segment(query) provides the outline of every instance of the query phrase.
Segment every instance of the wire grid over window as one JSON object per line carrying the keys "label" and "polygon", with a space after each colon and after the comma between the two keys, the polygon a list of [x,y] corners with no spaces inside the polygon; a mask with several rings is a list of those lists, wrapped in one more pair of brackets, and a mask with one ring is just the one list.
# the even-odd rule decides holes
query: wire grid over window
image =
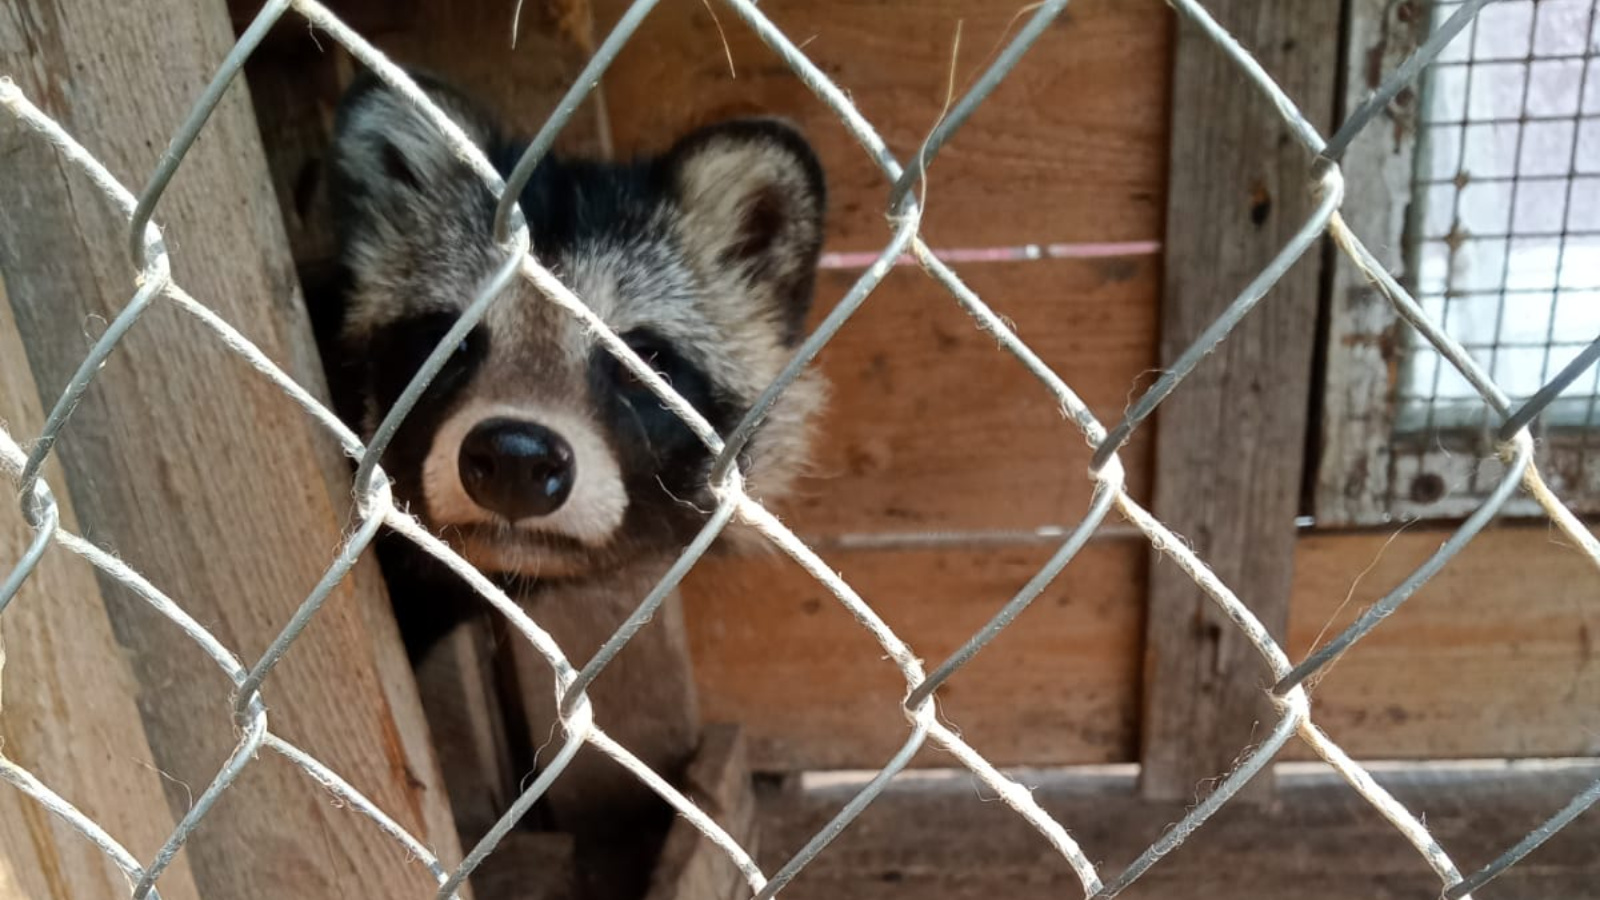
{"label": "wire grid over window", "polygon": [[[1441,54],[1423,77],[1405,255],[1406,280],[1424,308],[1518,403],[1532,397],[1600,333],[1600,66],[1594,63],[1600,39],[1600,4],[1593,0],[1502,0],[1487,7]],[[1390,485],[1426,507],[1441,489],[1452,496],[1438,512],[1460,513],[1488,495],[1502,469],[1489,458],[1498,419],[1483,403],[1475,386],[1430,346],[1413,338],[1404,342],[1392,429],[1396,466],[1434,477],[1394,479]],[[1541,462],[1553,486],[1586,507],[1600,496],[1600,477],[1589,471],[1600,424],[1600,379],[1588,373],[1552,397],[1536,423]],[[1462,4],[1440,2],[1432,8],[1431,28],[1440,28]],[[1518,503],[1514,510],[1537,515],[1538,507]]]}
{"label": "wire grid over window", "polygon": [[[1174,0],[1174,6],[1248,75],[1252,88],[1266,94],[1306,152],[1317,208],[1291,241],[1163,376],[1110,429],[921,241],[917,182],[939,151],[1068,4],[1063,0],[1043,3],[985,73],[929,134],[911,163],[898,161],[845,95],[749,0],[725,2],[842,120],[893,185],[888,198],[892,235],[879,255],[738,427],[721,437],[529,253],[528,235],[513,201],[535,162],[654,5],[654,0],[633,3],[505,183],[479,152],[396,66],[314,0],[272,0],[243,35],[176,136],[145,191],[136,197],[9,81],[0,81],[0,103],[90,177],[130,219],[133,298],[84,360],[28,450],[0,431],[0,456],[21,487],[23,512],[36,537],[0,585],[1,612],[54,541],[129,587],[209,654],[234,682],[238,747],[150,862],[137,859],[74,804],[13,763],[0,758],[0,776],[62,818],[127,872],[135,898],[153,897],[166,865],[263,747],[282,755],[407,849],[437,879],[439,897],[450,897],[588,743],[640,777],[730,857],[757,898],[773,897],[871,803],[929,740],[948,751],[1034,827],[1074,870],[1088,896],[1114,897],[1190,836],[1297,736],[1325,760],[1421,854],[1451,898],[1462,898],[1516,862],[1600,799],[1598,781],[1498,859],[1462,868],[1424,825],[1319,729],[1303,682],[1380,622],[1464,547],[1520,486],[1600,569],[1600,544],[1547,488],[1532,460],[1534,443],[1527,424],[1600,353],[1600,342],[1527,403],[1518,406],[1467,349],[1379,265],[1339,214],[1345,191],[1339,160],[1350,141],[1488,1],[1465,4],[1329,139],[1324,139],[1246,51],[1193,0]],[[1128,495],[1118,452],[1128,438],[1259,302],[1271,302],[1274,282],[1325,235],[1365,272],[1409,323],[1492,409],[1506,474],[1486,501],[1435,555],[1339,635],[1296,664],[1247,608],[1182,541]],[[222,94],[273,22],[292,11],[304,17],[417,103],[502,199],[495,219],[505,258],[366,445],[232,327],[173,281],[167,247],[151,218],[164,189]],[[865,301],[902,253],[909,253],[1000,346],[1030,370],[1096,450],[1088,474],[1096,489],[1084,517],[1041,571],[954,654],[927,673],[918,656],[831,567],[744,491],[736,455],[769,405]],[[719,460],[711,475],[717,505],[705,527],[619,632],[590,661],[576,663],[506,595],[394,505],[376,459],[458,339],[516,277],[529,280],[547,300],[591,325],[600,341],[694,429]],[[1199,585],[1258,651],[1271,678],[1278,719],[1265,739],[1194,808],[1121,872],[1100,872],[1072,837],[1071,823],[1053,820],[1025,787],[1002,774],[935,714],[933,693],[1014,620],[1104,524],[1114,508]],[[194,315],[358,457],[355,524],[320,582],[260,660],[241,660],[171,598],[110,554],[60,527],[53,490],[40,476],[42,465],[105,358],[142,313],[156,302],[171,303]],[[720,825],[596,727],[585,688],[650,616],[734,516],[756,528],[815,577],[873,636],[905,679],[906,743],[835,818],[780,869],[765,873]],[[481,592],[555,671],[564,739],[556,755],[487,835],[460,860],[441,860],[326,765],[271,732],[263,694],[270,691],[274,666],[385,523],[452,566]]]}

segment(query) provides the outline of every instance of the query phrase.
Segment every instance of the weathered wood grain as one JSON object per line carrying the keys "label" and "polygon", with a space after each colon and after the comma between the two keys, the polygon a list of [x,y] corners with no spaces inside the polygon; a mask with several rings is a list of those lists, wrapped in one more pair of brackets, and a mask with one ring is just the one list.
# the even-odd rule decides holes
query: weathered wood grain
{"label": "weathered wood grain", "polygon": [[[918,269],[896,269],[821,355],[818,365],[831,386],[830,408],[820,421],[812,475],[780,509],[793,527],[809,536],[859,533],[1011,530],[1075,524],[1086,510],[1093,486],[1087,474],[1090,453],[1083,434],[1061,414],[1054,397],[1012,356],[981,330],[947,292]],[[1098,260],[1051,260],[1014,264],[972,264],[960,268],[961,276],[1106,421],[1115,421],[1156,363],[1158,266],[1155,256]],[[1123,454],[1135,496],[1148,497],[1151,441],[1143,434]],[[828,271],[820,280],[816,318],[826,314],[854,280],[853,273]]]}
{"label": "weathered wood grain", "polygon": [[[1390,486],[1391,397],[1398,375],[1400,328],[1397,312],[1350,262],[1340,255],[1332,266],[1314,506],[1319,523],[1331,526],[1381,523]],[[1403,272],[1402,237],[1410,197],[1418,108],[1415,91],[1406,90],[1350,144],[1342,163],[1347,176],[1344,216],[1349,226],[1393,273]],[[1345,21],[1348,47],[1340,106],[1344,116],[1352,113],[1396,66],[1426,37],[1430,12],[1381,0],[1352,0]]]}
{"label": "weathered wood grain", "polygon": [[[249,371],[192,319],[161,303],[127,337],[83,401],[57,450],[82,529],[159,584],[242,657],[255,660],[331,562],[350,508],[348,477],[335,441],[318,433],[279,391]],[[126,182],[139,185],[233,39],[224,4],[37,3],[0,8],[0,67]],[[368,560],[350,574],[264,686],[273,729],[328,764],[448,860],[460,854],[416,693],[376,571]],[[248,98],[236,87],[218,107],[159,209],[177,279],[316,392],[322,385]],[[5,177],[0,179],[0,266],[39,393],[52,401],[97,334],[127,301],[135,286],[121,216],[46,146],[5,122]],[[185,850],[202,896],[261,898],[414,893],[433,883],[427,872],[370,824],[329,801],[325,791],[273,754],[263,754],[212,812]],[[166,622],[116,583],[100,579],[111,621],[140,687],[141,713],[171,810],[181,813],[234,747],[229,681]]]}
{"label": "weathered wood grain", "polygon": [[[932,166],[923,228],[935,246],[988,246],[1038,243],[1159,240],[1163,213],[1164,147],[1172,14],[1156,0],[1087,0],[1072,5],[948,145]],[[885,243],[887,183],[839,121],[730,10],[692,2],[663,5],[654,11],[604,79],[619,154],[658,148],[685,128],[743,114],[777,114],[799,122],[817,146],[830,180],[829,250],[870,250]],[[912,154],[942,114],[953,73],[957,92],[966,88],[1031,11],[1021,5],[952,0],[900,5],[826,0],[761,8],[847,93],[902,160]],[[624,0],[601,0],[594,5],[598,33],[604,33],[628,5]]]}
{"label": "weathered wood grain", "polygon": [[[1317,721],[1352,754],[1369,759],[1396,759],[1584,756],[1600,754],[1600,670],[1594,639],[1600,631],[1600,608],[1593,602],[1600,571],[1555,530],[1540,526],[1508,526],[1485,531],[1404,606],[1342,656],[1313,683],[1313,708]],[[1303,659],[1315,645],[1330,639],[1437,550],[1449,533],[1443,529],[1414,527],[1392,538],[1390,533],[1314,535],[1297,545],[1287,648],[1293,660]]]}
{"label": "weathered wood grain", "polygon": [[[766,771],[880,767],[902,745],[909,729],[900,705],[907,687],[876,642],[821,585],[787,559],[731,557],[703,560],[684,585],[691,650],[706,720],[738,721],[749,743],[752,769]],[[1092,542],[1023,616],[939,691],[941,713],[993,762],[1008,765],[1132,761],[1136,740],[1145,548],[1139,541]],[[931,668],[972,634],[1045,563],[1050,546],[998,545],[891,550],[821,549],[822,554]],[[948,765],[949,756],[931,748],[920,755],[917,765]]]}
{"label": "weathered wood grain", "polygon": [[[1198,552],[1275,636],[1284,634],[1309,414],[1312,352],[1318,315],[1320,255],[1314,248],[1157,411],[1154,512]],[[1301,227],[1315,205],[1309,189],[1310,160],[1277,114],[1212,40],[1187,23],[1179,28],[1173,65],[1172,127],[1161,351],[1164,364],[1176,359]],[[1166,559],[1155,559],[1151,571],[1141,758],[1145,793],[1164,800],[1191,797],[1198,784],[1228,772],[1242,748],[1261,735],[1272,711],[1261,689],[1270,676],[1256,650],[1189,577]],[[1259,60],[1315,125],[1325,128],[1331,114],[1338,47],[1338,4],[1287,5],[1249,0],[1226,0],[1207,7]],[[1270,786],[1270,778],[1256,778],[1245,791],[1258,799]]]}
{"label": "weathered wood grain", "polygon": [[[1392,900],[1439,896],[1441,883],[1416,850],[1342,781],[1319,766],[1282,773],[1273,806],[1231,803],[1119,897],[1197,900],[1270,900],[1301,896],[1327,900]],[[945,900],[1039,900],[1082,895],[1082,886],[1063,858],[1029,825],[967,774],[898,781],[785,889],[785,897]],[[1378,772],[1378,780],[1412,811],[1425,815],[1429,829],[1463,868],[1480,866],[1505,850],[1600,774],[1593,763],[1532,766],[1524,770],[1491,765],[1467,770]],[[1131,773],[1029,772],[1023,778],[1037,801],[1068,829],[1106,878],[1117,873],[1185,814],[1186,801],[1154,802],[1140,798]],[[1513,900],[1593,896],[1600,873],[1600,817],[1582,817],[1482,891],[1482,895]],[[763,803],[764,865],[769,873],[814,834],[861,786],[856,780],[773,797]]]}
{"label": "weathered wood grain", "polygon": [[[0,745],[6,757],[29,770],[54,791],[98,823],[142,862],[151,860],[178,820],[166,810],[161,782],[136,705],[140,690],[116,641],[91,568],[59,547],[51,548],[0,621]],[[0,784],[0,899],[88,900],[120,895],[128,890],[125,876],[84,838],[19,791]],[[19,443],[37,434],[46,419],[3,286],[0,282],[0,422]],[[34,536],[14,502],[12,482],[1,477],[7,502],[0,509],[0,570],[8,573]],[[198,896],[187,858],[179,857],[160,884],[163,898],[195,900]],[[65,490],[56,496],[63,526],[74,531],[78,527]],[[55,487],[64,485],[59,465],[50,464],[44,477]]]}

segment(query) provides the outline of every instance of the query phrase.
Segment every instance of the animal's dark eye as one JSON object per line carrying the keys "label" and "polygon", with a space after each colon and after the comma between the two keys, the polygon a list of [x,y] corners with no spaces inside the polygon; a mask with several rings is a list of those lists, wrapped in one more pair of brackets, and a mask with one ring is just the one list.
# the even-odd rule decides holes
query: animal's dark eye
{"label": "animal's dark eye", "polygon": [[[447,336],[457,320],[455,314],[437,313],[418,317],[404,322],[397,326],[398,345],[394,347],[393,362],[413,373],[421,367]],[[439,377],[446,378],[468,366],[480,341],[479,330],[475,329],[455,344]]]}
{"label": "animal's dark eye", "polygon": [[[370,347],[367,363],[371,368],[375,394],[386,404],[393,403],[410,384],[423,365],[446,337],[457,321],[457,314],[450,312],[438,312],[399,319],[378,331]],[[431,397],[443,397],[457,389],[472,373],[488,352],[488,334],[480,327],[472,330],[461,340],[454,343],[440,370],[429,383],[426,394]]]}
{"label": "animal's dark eye", "polygon": [[[670,384],[677,357],[668,344],[656,335],[644,332],[635,332],[623,336],[624,342],[649,366]],[[650,388],[630,367],[617,360],[617,380],[620,388],[627,391],[651,392]]]}

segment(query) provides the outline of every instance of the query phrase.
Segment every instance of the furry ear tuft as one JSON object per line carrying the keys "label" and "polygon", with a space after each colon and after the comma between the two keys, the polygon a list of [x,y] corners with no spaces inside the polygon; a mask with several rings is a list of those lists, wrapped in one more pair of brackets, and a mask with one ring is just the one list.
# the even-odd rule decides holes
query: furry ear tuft
{"label": "furry ear tuft", "polygon": [[[347,91],[338,109],[328,167],[329,191],[336,231],[347,248],[389,228],[405,228],[423,232],[417,236],[426,238],[434,217],[472,212],[493,199],[477,174],[452,151],[445,137],[421,108],[369,72],[363,72]],[[445,83],[423,73],[407,70],[423,92],[487,154],[493,154],[499,139],[489,119],[477,106]]]}
{"label": "furry ear tuft", "polygon": [[793,126],[776,119],[740,119],[700,129],[681,140],[664,158],[681,215],[678,225],[679,237],[694,264],[710,275],[735,274],[748,290],[768,296],[785,325],[787,342],[794,344],[801,336],[810,307],[823,232],[826,196],[823,171],[811,147]]}

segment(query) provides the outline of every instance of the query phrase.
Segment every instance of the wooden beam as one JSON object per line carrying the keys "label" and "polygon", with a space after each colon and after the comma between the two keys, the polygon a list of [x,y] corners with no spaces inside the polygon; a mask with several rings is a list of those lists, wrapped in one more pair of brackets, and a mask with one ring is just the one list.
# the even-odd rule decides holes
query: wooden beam
{"label": "wooden beam", "polygon": [[[252,662],[276,636],[331,561],[350,511],[349,479],[341,452],[280,391],[249,370],[200,323],[161,300],[129,333],[87,394],[58,446],[68,491],[83,529],[160,586],[241,657]],[[134,4],[94,1],[0,6],[0,68],[126,183],[139,186],[234,39],[224,2]],[[331,766],[447,861],[460,855],[416,692],[371,556],[346,578],[263,687],[273,729]],[[175,278],[316,393],[324,390],[248,98],[237,84],[217,108],[156,213],[173,253]],[[6,122],[5,178],[0,178],[0,263],[30,369],[43,400],[53,402],[98,331],[126,305],[134,287],[123,216],[47,145]],[[255,759],[194,835],[184,850],[201,895],[214,897],[401,896],[424,894],[434,881],[401,846],[335,803],[311,779],[268,752]],[[165,620],[113,579],[101,578],[107,611],[140,691],[141,712],[171,813],[181,814],[233,749],[237,736],[228,711],[233,685]]]}
{"label": "wooden beam", "polygon": [[[1313,681],[1313,713],[1318,724],[1352,755],[1361,759],[1533,758],[1600,755],[1600,666],[1595,665],[1595,569],[1591,560],[1546,523],[1502,524],[1483,532],[1380,627],[1345,652]],[[1423,563],[1447,539],[1450,529],[1416,527],[1397,533],[1308,534],[1297,546],[1287,651],[1299,660],[1335,635]],[[1287,748],[1288,755],[1309,758],[1310,751],[1298,742]]]}
{"label": "wooden beam", "polygon": [[[928,178],[922,231],[934,247],[994,247],[1061,242],[1154,242],[1161,238],[1167,74],[1160,63],[1171,53],[1171,18],[1162,0],[1075,0],[936,159]],[[604,78],[619,155],[660,149],[686,129],[738,115],[780,115],[798,122],[815,147],[829,180],[828,251],[876,251],[887,241],[885,178],[838,119],[737,17],[701,3],[664,3],[652,12]],[[850,0],[810,0],[761,8],[842,89],[903,160],[941,117],[953,79],[959,93],[1018,29],[1022,4],[984,0],[921,0],[912,7]],[[628,0],[591,0],[601,33],[629,6]]]}
{"label": "wooden beam", "polygon": [[[1330,273],[1324,380],[1313,509],[1319,526],[1379,525],[1399,510],[1390,504],[1395,391],[1405,328],[1393,306],[1349,260],[1340,255]],[[1418,125],[1422,112],[1416,89],[1406,89],[1350,144],[1341,163],[1347,178],[1343,217],[1389,272],[1404,273],[1405,221],[1411,204]],[[1380,0],[1348,0],[1343,92],[1340,100],[1343,114],[1352,113],[1429,34],[1434,9]],[[1474,508],[1481,501],[1469,495],[1465,498]]]}
{"label": "wooden beam", "polygon": [[[700,716],[681,605],[673,596],[588,688],[597,723],[605,732],[669,782],[678,783],[699,742]],[[670,807],[634,775],[592,747],[585,746],[551,787],[545,800],[555,829],[576,836],[581,870],[590,895],[603,898],[639,896],[647,886],[654,860],[673,818]],[[609,583],[548,586],[526,605],[530,615],[551,635],[575,666],[584,666],[633,611],[659,577],[661,567],[643,564],[621,571]],[[548,664],[521,639],[508,642],[524,731],[514,738],[538,753],[537,766],[548,762],[564,739],[556,714],[554,679]]]}
{"label": "wooden beam", "polygon": [[[797,532],[809,538],[855,534],[1019,531],[1075,525],[1089,507],[1093,484],[1086,474],[1091,451],[1074,424],[1062,418],[1057,400],[968,316],[941,286],[913,267],[895,268],[851,321],[820,354],[817,365],[832,388],[828,409],[821,418],[811,473],[779,511]],[[1156,367],[1161,262],[1153,255],[1105,259],[1056,259],[965,266],[960,275],[1101,418],[1114,420],[1127,405],[1130,391]],[[1148,497],[1154,440],[1140,433],[1121,454],[1134,496]],[[813,324],[820,322],[860,273],[827,269],[820,274]]]}
{"label": "wooden beam", "polygon": [[[58,547],[51,548],[0,621],[0,745],[6,758],[18,763],[99,824],[142,862],[150,861],[178,820],[167,811],[161,781],[138,713],[139,686],[126,667],[90,568]],[[0,900],[87,900],[121,895],[127,891],[126,877],[83,837],[19,790],[0,784]],[[0,420],[14,441],[26,442],[42,428],[45,416],[4,289],[0,281]],[[7,501],[0,509],[0,571],[8,572],[34,536],[17,509],[12,481],[1,476]],[[161,896],[170,900],[198,900],[187,857],[181,855],[161,882]],[[64,493],[56,496],[63,528],[78,530],[70,499]],[[59,464],[50,464],[45,475],[51,485],[63,485]]]}
{"label": "wooden beam", "polygon": [[[1441,883],[1416,850],[1378,813],[1324,766],[1297,765],[1280,772],[1275,805],[1229,804],[1119,896],[1133,900],[1278,900],[1289,897],[1343,900],[1438,897]],[[782,892],[790,900],[989,900],[1055,900],[1082,895],[1082,886],[1066,862],[1030,825],[965,774],[900,779]],[[1496,858],[1600,775],[1600,765],[1590,762],[1379,769],[1375,779],[1425,822],[1459,867],[1474,868]],[[1034,799],[1072,834],[1105,879],[1116,875],[1184,815],[1191,804],[1141,799],[1132,774],[1033,770],[1024,779]],[[1593,896],[1600,879],[1600,818],[1591,810],[1492,883],[1481,895],[1508,900]],[[762,795],[763,867],[769,874],[802,846],[862,787],[857,780],[774,796]]]}
{"label": "wooden beam", "polygon": [[[740,730],[734,725],[707,725],[698,752],[686,771],[683,786],[688,797],[753,857],[759,854],[759,827],[756,796]],[[748,890],[747,881],[729,856],[683,817],[674,822],[657,863],[646,900],[739,900]]]}
{"label": "wooden beam", "polygon": [[[1157,412],[1154,513],[1192,545],[1276,637],[1284,636],[1306,439],[1319,289],[1318,253],[1313,250]],[[1234,62],[1193,25],[1179,27],[1173,66],[1172,124],[1161,351],[1163,366],[1175,359],[1287,242],[1312,211],[1308,155]],[[1244,749],[1267,734],[1274,716],[1262,689],[1272,680],[1256,651],[1189,578],[1158,556],[1151,566],[1142,739],[1143,789],[1152,798],[1192,797],[1201,783],[1226,773]],[[1287,4],[1252,0],[1222,0],[1207,7],[1260,61],[1314,124],[1325,128],[1333,107],[1339,3]],[[1270,786],[1266,777],[1246,790],[1257,797]]]}
{"label": "wooden beam", "polygon": [[[871,635],[814,578],[786,557],[729,556],[701,561],[684,585],[692,657],[706,719],[740,722],[756,772],[875,768],[884,764],[906,740],[908,727],[901,706],[906,690],[903,678]],[[1022,616],[940,690],[940,712],[997,766],[1031,766],[1134,761],[1137,746],[1140,637],[1148,545],[1138,540],[1097,540],[1089,544]],[[1053,546],[1043,543],[860,549],[820,546],[819,552],[932,667],[961,645],[1048,560]],[[917,766],[949,766],[949,754],[930,745],[915,757]]]}

